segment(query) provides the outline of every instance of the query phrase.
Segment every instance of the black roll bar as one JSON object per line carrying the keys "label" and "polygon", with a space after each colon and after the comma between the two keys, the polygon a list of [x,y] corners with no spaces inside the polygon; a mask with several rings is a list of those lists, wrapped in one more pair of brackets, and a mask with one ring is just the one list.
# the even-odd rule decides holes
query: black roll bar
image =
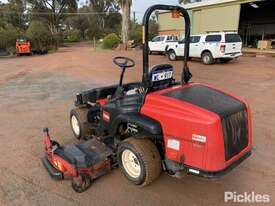
{"label": "black roll bar", "polygon": [[168,5],[164,5],[158,4],[160,5],[154,5],[147,9],[143,18],[143,76],[142,80],[146,87],[147,86],[148,86],[150,81],[149,72],[149,48],[148,44],[149,38],[149,21],[152,13],[157,10],[172,11],[179,11],[184,18],[185,22],[185,35],[184,60],[184,64],[181,78],[181,82],[184,83],[188,83],[189,81],[192,77],[192,75],[189,70],[188,65],[187,63],[189,58],[190,36],[190,26],[191,28],[190,18],[188,13],[187,10],[182,7],[178,6]]}

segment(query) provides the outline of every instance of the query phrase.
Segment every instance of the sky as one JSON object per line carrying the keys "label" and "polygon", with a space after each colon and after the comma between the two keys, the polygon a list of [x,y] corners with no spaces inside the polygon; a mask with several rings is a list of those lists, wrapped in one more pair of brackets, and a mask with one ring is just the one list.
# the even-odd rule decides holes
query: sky
{"label": "sky", "polygon": [[144,14],[147,8],[152,5],[157,4],[167,4],[174,5],[178,4],[178,0],[133,0],[132,11],[134,11],[136,12],[136,16],[139,21],[141,21]]}

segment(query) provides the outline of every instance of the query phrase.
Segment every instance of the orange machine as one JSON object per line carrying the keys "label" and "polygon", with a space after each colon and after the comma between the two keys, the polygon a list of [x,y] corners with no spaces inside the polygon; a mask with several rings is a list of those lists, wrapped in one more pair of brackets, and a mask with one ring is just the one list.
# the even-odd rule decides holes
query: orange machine
{"label": "orange machine", "polygon": [[30,55],[31,53],[31,46],[30,41],[26,40],[28,39],[20,38],[22,39],[17,39],[16,42],[16,52],[19,57],[20,55],[25,54]]}

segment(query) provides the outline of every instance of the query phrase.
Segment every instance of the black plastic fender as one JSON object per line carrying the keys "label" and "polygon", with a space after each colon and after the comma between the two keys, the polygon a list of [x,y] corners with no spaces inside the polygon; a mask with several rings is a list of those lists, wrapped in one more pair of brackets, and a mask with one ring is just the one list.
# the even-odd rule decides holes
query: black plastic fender
{"label": "black plastic fender", "polygon": [[136,125],[140,128],[145,132],[155,137],[156,138],[158,138],[162,136],[162,130],[161,126],[159,122],[151,118],[141,114],[137,113],[132,113],[128,114],[124,114],[118,115],[114,121],[113,122],[111,127],[112,129],[111,133],[114,135],[116,134],[118,126],[124,123],[131,123]]}

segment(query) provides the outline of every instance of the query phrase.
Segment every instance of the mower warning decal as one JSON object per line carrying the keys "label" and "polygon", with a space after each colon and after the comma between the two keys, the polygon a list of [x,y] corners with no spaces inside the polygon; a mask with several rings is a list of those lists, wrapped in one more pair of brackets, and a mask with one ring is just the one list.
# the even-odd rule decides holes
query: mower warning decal
{"label": "mower warning decal", "polygon": [[168,139],[167,146],[168,148],[179,151],[180,149],[180,141],[179,141],[175,139]]}

